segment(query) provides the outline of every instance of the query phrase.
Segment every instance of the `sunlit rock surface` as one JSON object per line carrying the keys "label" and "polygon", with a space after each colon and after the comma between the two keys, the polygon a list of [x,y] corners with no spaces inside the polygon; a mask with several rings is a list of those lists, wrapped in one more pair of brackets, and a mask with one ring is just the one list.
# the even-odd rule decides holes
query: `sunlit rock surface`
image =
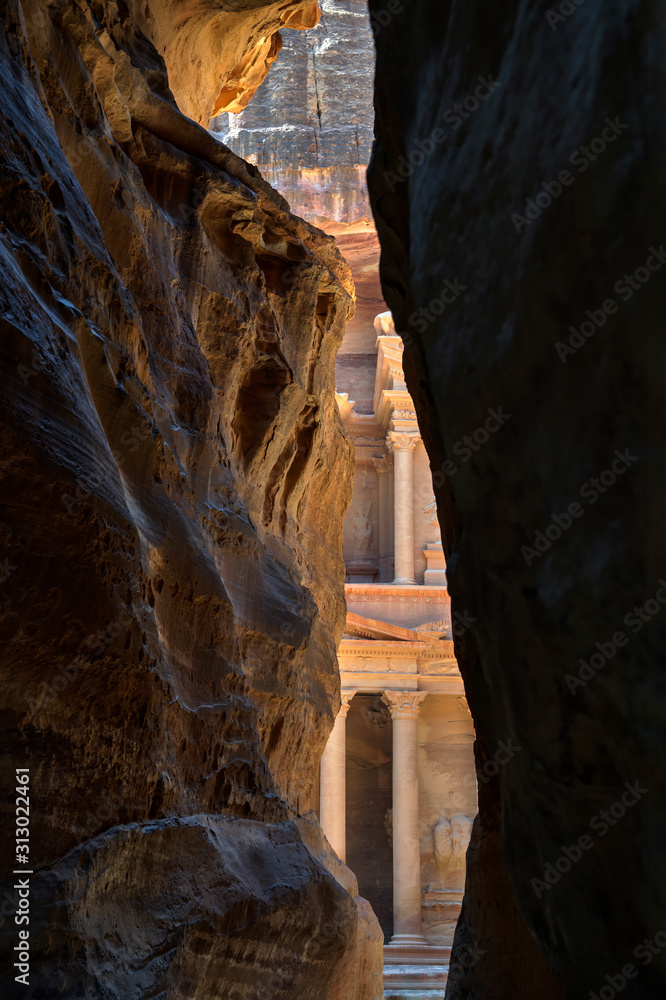
{"label": "sunlit rock surface", "polygon": [[[179,74],[206,54],[178,19],[192,4],[141,5],[141,18],[116,3],[35,3],[6,3],[0,52],[3,92],[1,223],[2,295],[2,611],[5,765],[31,768],[32,976],[22,996],[89,998],[375,998],[378,926],[363,903],[356,902],[305,843],[295,824],[308,808],[318,762],[339,703],[335,650],[344,620],[341,525],[351,489],[351,448],[337,416],[332,365],[354,299],[350,273],[331,240],[296,218],[257,172],[179,111],[169,86],[192,117],[207,123],[211,95],[225,78],[224,54],[188,92]],[[248,53],[266,26],[314,13],[308,3],[247,4],[263,27],[246,30]],[[6,958],[16,941],[15,926],[4,923],[2,945]],[[213,15],[198,13],[202,39]]]}
{"label": "sunlit rock surface", "polygon": [[[370,192],[382,246],[382,287],[406,346],[403,364],[431,458],[454,612],[468,617],[455,645],[477,731],[480,814],[469,854],[466,898],[455,944],[447,993],[449,1000],[503,1000],[589,996],[658,997],[666,979],[666,950],[658,944],[666,921],[664,644],[666,637],[663,510],[664,232],[663,21],[647,3],[553,5],[505,4],[400,3],[388,17],[384,0],[371,0],[371,11],[385,22],[377,35],[377,149],[370,172]],[[521,748],[508,758],[499,741]],[[507,418],[485,423],[500,407]],[[633,799],[627,785],[646,790]],[[592,842],[577,855],[581,836]]]}
{"label": "sunlit rock surface", "polygon": [[378,269],[379,245],[368,200],[365,174],[372,148],[374,120],[372,103],[374,70],[373,28],[365,0],[321,0],[322,17],[312,31],[285,34],[284,45],[278,61],[248,107],[237,114],[221,115],[211,121],[211,129],[236,152],[255,164],[288,201],[293,212],[336,237],[337,245],[352,270],[356,292],[356,311],[347,326],[343,353],[377,353],[372,326],[375,316],[386,308],[381,292]]}
{"label": "sunlit rock surface", "polygon": [[218,5],[202,0],[149,0],[128,0],[136,26],[153,44],[164,61],[173,94],[181,111],[207,127],[210,116],[239,111],[246,107],[278,56],[282,45],[280,29],[303,30],[314,27],[320,16],[318,0],[230,0]]}
{"label": "sunlit rock surface", "polygon": [[374,54],[371,27],[366,0],[321,0],[321,19],[314,30],[286,36],[280,59],[257,93],[249,107],[239,113],[217,118],[212,125],[234,151],[259,166],[263,174],[287,198],[294,212],[323,227],[328,221],[349,223],[370,215],[364,171],[369,161],[373,137],[372,85],[374,72]]}

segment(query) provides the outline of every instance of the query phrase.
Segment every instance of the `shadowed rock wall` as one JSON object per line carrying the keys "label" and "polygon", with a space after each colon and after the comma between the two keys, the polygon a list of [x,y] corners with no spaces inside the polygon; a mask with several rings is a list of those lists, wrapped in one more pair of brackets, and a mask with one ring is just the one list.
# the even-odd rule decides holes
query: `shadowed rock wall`
{"label": "shadowed rock wall", "polygon": [[383,291],[405,342],[405,369],[433,466],[453,608],[470,622],[455,644],[477,730],[480,812],[469,856],[465,904],[456,939],[447,996],[450,1000],[581,997],[622,988],[624,997],[659,997],[666,977],[666,937],[666,857],[663,849],[665,756],[664,642],[666,638],[663,511],[664,433],[664,250],[663,5],[646,2],[587,3],[552,8],[516,2],[494,6],[433,1],[398,4],[390,17],[382,0],[371,0],[371,10],[385,21],[377,36],[377,143],[369,174],[370,193],[382,247]]}
{"label": "shadowed rock wall", "polygon": [[[370,998],[381,994],[381,937],[377,922],[316,831],[298,832],[340,696],[335,651],[345,618],[341,525],[351,489],[352,451],[336,413],[333,362],[354,299],[350,273],[331,240],[296,218],[258,173],[177,109],[161,55],[195,59],[190,23],[178,42],[174,26],[194,5],[142,6],[140,24],[123,2],[2,4],[3,175],[0,230],[2,513],[1,538],[5,788],[14,786],[14,766],[30,768],[31,979],[20,995],[73,997]],[[233,4],[246,44],[313,4]],[[219,15],[200,5],[197,37],[215,37]],[[10,955],[18,931],[11,920],[3,926],[2,955]],[[210,96],[204,87],[195,117],[207,123]],[[190,112],[194,93],[181,90],[176,65],[174,90]],[[213,74],[218,88],[226,82],[223,49]],[[6,808],[3,831],[14,829]]]}

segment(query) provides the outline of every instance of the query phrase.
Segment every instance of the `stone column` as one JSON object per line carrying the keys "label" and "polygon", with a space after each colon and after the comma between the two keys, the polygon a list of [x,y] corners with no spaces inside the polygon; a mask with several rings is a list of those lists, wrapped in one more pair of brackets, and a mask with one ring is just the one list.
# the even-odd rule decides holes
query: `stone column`
{"label": "stone column", "polygon": [[346,845],[346,717],[355,691],[343,691],[341,695],[341,706],[321,759],[320,770],[320,825],[331,846],[341,860],[345,862]]}
{"label": "stone column", "polygon": [[394,516],[395,512],[394,491],[394,469],[392,462],[388,476],[388,493],[389,527],[388,531],[389,543],[389,551],[390,555],[387,559],[387,580],[391,581],[395,578],[394,565],[395,560],[394,541],[395,537]]}
{"label": "stone column", "polygon": [[374,458],[374,464],[377,472],[378,494],[378,528],[379,582],[390,582],[393,575],[390,570],[392,543],[390,504],[390,474],[392,466],[392,456],[388,455],[382,458]]}
{"label": "stone column", "polygon": [[387,443],[394,456],[394,527],[395,575],[394,584],[406,585],[415,584],[414,573],[414,530],[413,507],[413,451],[420,438],[418,434],[397,432],[393,431],[388,434]]}
{"label": "stone column", "polygon": [[419,707],[428,692],[386,690],[381,699],[389,708],[393,723],[393,773],[392,777],[393,799],[393,908],[394,930],[390,945],[426,945],[421,929],[421,890],[417,740],[417,720]]}

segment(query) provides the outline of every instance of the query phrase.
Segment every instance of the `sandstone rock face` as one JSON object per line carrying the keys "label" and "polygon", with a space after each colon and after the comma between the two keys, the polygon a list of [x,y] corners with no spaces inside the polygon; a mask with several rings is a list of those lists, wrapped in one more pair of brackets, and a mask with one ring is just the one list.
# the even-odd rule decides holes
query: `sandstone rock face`
{"label": "sandstone rock face", "polygon": [[[333,995],[345,1000],[359,1000],[383,997],[383,952],[384,936],[376,916],[368,901],[359,895],[358,881],[353,873],[334,853],[323,834],[315,815],[312,811],[298,821],[298,828],[310,852],[339,883],[345,888],[356,904],[358,919],[355,944],[353,940],[339,963],[334,975]],[[315,935],[338,937],[341,919],[333,910],[320,931],[315,931]]]}
{"label": "sandstone rock face", "polygon": [[[666,620],[662,608],[663,533],[657,533],[663,493],[663,265],[663,124],[658,117],[658,95],[663,92],[663,27],[646,3],[578,5],[567,17],[536,6],[426,3],[399,5],[377,34],[377,143],[368,181],[381,242],[383,290],[405,344],[405,369],[431,459],[454,611],[469,615],[469,626],[455,641],[476,726],[480,809],[468,857],[468,879],[447,991],[449,1000],[607,996],[656,997],[666,977],[666,951],[658,945],[666,918],[664,832],[665,720],[662,661]],[[387,7],[371,0],[375,17]]]}
{"label": "sandstone rock face", "polygon": [[135,26],[154,44],[166,67],[170,86],[180,110],[206,127],[211,116],[229,112],[237,112],[246,107],[280,52],[282,40],[279,28],[302,30],[316,26],[320,15],[318,0],[283,0],[277,3],[266,0],[224,0],[221,4],[212,5],[204,0],[153,0],[149,3],[129,0]]}
{"label": "sandstone rock face", "polygon": [[277,187],[294,212],[336,237],[337,245],[352,270],[356,292],[356,312],[347,326],[343,353],[366,355],[370,365],[377,350],[371,327],[375,316],[386,308],[381,292],[378,269],[379,245],[368,200],[365,173],[372,147],[374,122],[372,99],[374,71],[373,29],[365,0],[321,0],[322,18],[313,31],[286,32],[280,58],[248,107],[236,114],[221,115],[211,122],[211,130],[237,153],[258,166],[265,178]]}
{"label": "sandstone rock face", "polygon": [[322,17],[314,31],[286,35],[280,59],[248,107],[240,113],[230,115],[226,123],[223,115],[213,124],[225,142],[240,155],[258,165],[266,179],[277,186],[296,213],[319,225],[332,221],[348,223],[370,215],[364,171],[369,161],[373,137],[372,91],[374,60],[370,22],[366,0],[321,0]]}
{"label": "sandstone rock face", "polygon": [[[2,281],[2,617],[6,787],[13,786],[13,765],[31,768],[31,986],[20,995],[89,998],[375,997],[378,926],[305,844],[295,823],[309,804],[317,764],[340,701],[335,652],[344,620],[341,526],[351,487],[351,448],[336,413],[333,362],[354,297],[349,271],[330,238],[297,219],[259,174],[178,109],[168,85],[198,55],[188,20],[182,42],[176,29],[192,4],[142,5],[140,18],[121,3],[10,3],[3,4],[4,31],[0,45],[3,91]],[[312,11],[309,3],[242,4],[265,26]],[[193,117],[206,122],[212,89],[198,80],[182,101]],[[13,922],[2,927],[5,958],[17,941]],[[257,40],[255,27],[247,32],[249,52]],[[208,77],[225,78],[222,63]]]}

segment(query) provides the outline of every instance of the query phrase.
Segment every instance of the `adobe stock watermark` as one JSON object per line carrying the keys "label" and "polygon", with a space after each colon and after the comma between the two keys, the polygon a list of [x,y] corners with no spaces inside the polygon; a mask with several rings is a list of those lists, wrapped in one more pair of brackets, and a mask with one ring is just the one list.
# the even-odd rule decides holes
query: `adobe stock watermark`
{"label": "adobe stock watermark", "polygon": [[[412,313],[408,320],[410,326],[415,328],[417,333],[423,333],[432,322],[444,313],[448,305],[452,304],[467,290],[468,286],[461,284],[456,276],[453,282],[449,279],[445,280],[440,294],[432,299],[427,306],[422,306],[419,310]],[[413,340],[411,333],[400,333],[404,345],[408,346]]]}
{"label": "adobe stock watermark", "polygon": [[[567,673],[565,680],[571,693],[575,694],[578,688],[582,687],[597,675],[616,654],[618,649],[626,646],[630,638],[623,630],[616,630],[607,641],[595,643],[596,651],[589,656],[589,662],[581,658],[579,662],[581,666],[576,676]],[[659,587],[654,597],[649,599],[641,606],[636,606],[624,616],[623,622],[633,634],[637,634],[659,613],[666,604],[666,581],[662,578],[658,581]]]}
{"label": "adobe stock watermark", "polygon": [[[560,849],[562,853],[553,863],[547,863],[541,878],[530,878],[530,886],[538,899],[560,881],[583,856],[587,852],[595,846],[595,840],[589,833],[583,833],[572,846],[562,845]],[[590,820],[589,827],[597,835],[597,840],[602,838],[625,816],[627,811],[637,804],[649,790],[641,786],[638,780],[633,784],[625,783],[625,790],[617,801],[606,810],[602,810]]]}
{"label": "adobe stock watermark", "polygon": [[433,473],[432,480],[436,488],[443,486],[447,476],[452,477],[458,472],[461,465],[469,461],[473,455],[489,441],[491,436],[501,429],[512,416],[513,414],[505,413],[501,405],[496,408],[489,408],[485,419],[474,431],[455,442],[452,448],[452,452],[459,460],[458,464],[451,459],[444,460],[439,471]]}
{"label": "adobe stock watermark", "polygon": [[460,948],[456,947],[450,959],[451,967],[451,971],[456,970],[460,972],[464,970],[473,968],[477,963],[488,952],[480,947],[476,941],[466,943]]}
{"label": "adobe stock watermark", "polygon": [[[563,169],[555,180],[541,182],[541,190],[531,199],[527,198],[523,216],[515,211],[510,217],[516,231],[520,235],[526,227],[531,225],[565,190],[573,184],[576,178],[569,170]],[[577,169],[578,173],[584,173],[629,126],[616,117],[612,120],[609,116],[604,122],[604,127],[599,135],[591,140],[588,145],[582,145],[572,152],[568,162]]]}
{"label": "adobe stock watermark", "polygon": [[507,742],[499,739],[492,757],[487,758],[481,767],[476,769],[475,773],[465,774],[461,781],[462,785],[468,787],[486,784],[499,774],[500,770],[512,760],[516,754],[522,751],[522,747],[514,744],[510,738]]}
{"label": "adobe stock watermark", "polygon": [[508,744],[501,740],[497,744],[498,748],[492,758],[486,760],[481,768],[477,770],[477,779],[479,784],[486,784],[499,773],[500,769],[507,764],[514,758],[515,754],[522,750],[521,746],[514,745],[510,738]]}
{"label": "adobe stock watermark", "polygon": [[[605,976],[605,983],[597,992],[589,991],[589,1000],[613,1000],[627,986],[628,982],[637,978],[641,970],[632,963],[625,963],[617,973]],[[666,930],[657,932],[651,939],[645,939],[633,949],[633,957],[639,960],[644,967],[650,965],[655,956],[659,955],[666,947]]]}
{"label": "adobe stock watermark", "polygon": [[479,620],[470,614],[467,609],[463,612],[453,611],[451,621],[451,632],[454,637],[460,637]]}
{"label": "adobe stock watermark", "polygon": [[[425,137],[415,140],[414,147],[405,155],[399,155],[397,163],[397,173],[385,170],[384,177],[391,191],[395,191],[398,186],[403,183],[434,153],[436,149],[448,140],[449,134],[444,128],[437,126]],[[447,109],[441,117],[444,124],[454,132],[490,97],[501,84],[498,80],[493,80],[491,74],[486,77],[478,76],[476,88],[461,101],[457,102]]]}
{"label": "adobe stock watermark", "polygon": [[[36,697],[27,696],[27,701],[31,712],[37,712],[47,707],[75,681],[87,667],[91,666],[91,661],[83,653],[79,653],[66,667],[61,666],[57,668],[57,676],[52,680],[43,682]],[[130,626],[135,620],[127,610],[123,610],[118,619],[114,622],[90,635],[84,642],[84,646],[89,647],[87,652],[88,656],[96,658],[102,656],[111,643],[122,634],[125,628]]]}
{"label": "adobe stock watermark", "polygon": [[35,346],[31,352],[30,361],[30,367],[23,364],[19,364],[17,370],[22,382],[24,386],[28,386],[32,378],[44,371],[47,363],[46,359],[41,356],[37,348]]}
{"label": "adobe stock watermark", "polygon": [[[565,364],[569,355],[575,354],[606,322],[608,317],[618,312],[618,304],[614,298],[607,298],[598,309],[585,311],[586,318],[577,330],[573,325],[569,327],[570,335],[566,343],[558,341],[554,346],[560,360]],[[640,266],[631,274],[626,274],[614,284],[613,290],[625,303],[650,280],[653,273],[658,272],[666,261],[666,252],[662,243],[659,248],[651,247],[644,265]]]}
{"label": "adobe stock watermark", "polygon": [[402,0],[389,0],[383,9],[370,12],[370,26],[374,37],[377,38],[380,32],[390,24],[394,16],[398,15],[404,12],[405,8]]}
{"label": "adobe stock watermark", "polygon": [[[566,511],[560,514],[556,513],[551,514],[550,523],[542,530],[536,531],[532,545],[522,545],[520,551],[527,565],[531,566],[535,559],[539,558],[573,525],[574,521],[584,515],[586,509],[577,501],[569,504]],[[632,455],[628,448],[623,452],[616,450],[614,459],[609,468],[600,473],[598,477],[592,477],[580,487],[579,494],[590,506],[597,502],[619,478],[638,460],[638,456]]]}
{"label": "adobe stock watermark", "polygon": [[562,0],[557,9],[557,10],[550,9],[545,12],[545,17],[549,25],[554,32],[557,28],[558,24],[565,22],[586,0]]}
{"label": "adobe stock watermark", "polygon": [[499,774],[500,770],[508,764],[523,748],[518,746],[514,746],[513,742],[511,738],[507,744],[502,740],[497,740],[497,749],[492,756],[483,762],[483,767],[477,768],[476,775],[476,779],[479,785],[485,785]]}

